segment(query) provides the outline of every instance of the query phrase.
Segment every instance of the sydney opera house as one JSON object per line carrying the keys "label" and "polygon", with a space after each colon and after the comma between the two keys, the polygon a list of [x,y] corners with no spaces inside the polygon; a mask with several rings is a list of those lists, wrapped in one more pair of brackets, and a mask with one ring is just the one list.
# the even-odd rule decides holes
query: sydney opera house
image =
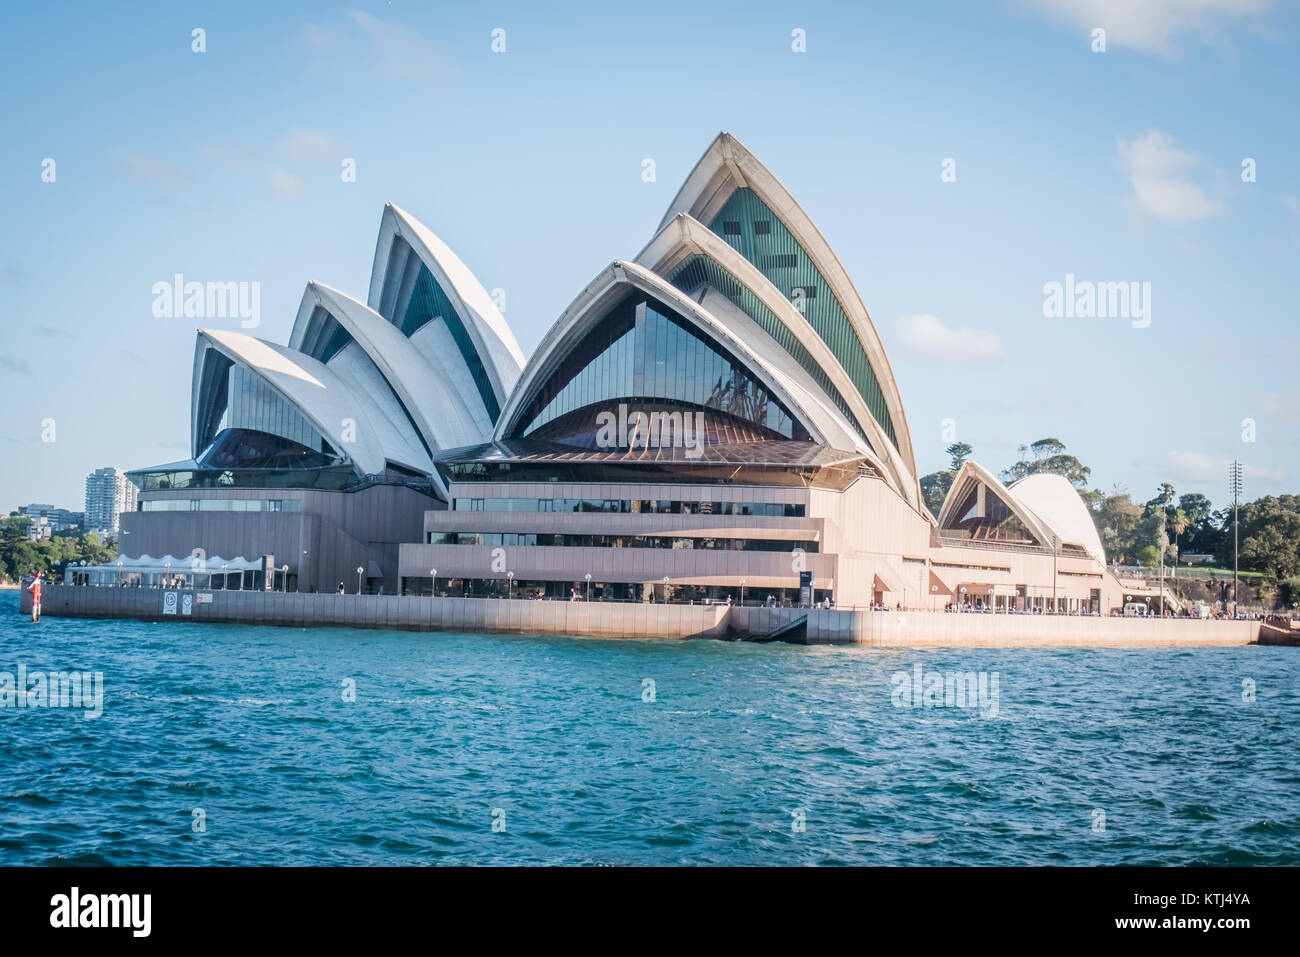
{"label": "sydney opera house", "polygon": [[963,466],[937,519],[923,504],[904,406],[882,344],[856,288],[824,237],[784,186],[730,134],[721,134],[704,153],[640,254],[602,269],[555,322],[528,363],[493,299],[455,253],[426,227],[394,205],[384,208],[366,302],[316,282],[306,287],[287,347],[231,331],[199,330],[193,366],[190,459],[130,473],[141,490],[138,512],[123,517],[122,559],[144,576],[165,569],[204,586],[388,593],[669,602],[744,600],[926,607],[962,600],[1004,611],[1105,612],[1122,601],[1089,513],[1065,478],[1038,474],[1007,486],[974,462]]}

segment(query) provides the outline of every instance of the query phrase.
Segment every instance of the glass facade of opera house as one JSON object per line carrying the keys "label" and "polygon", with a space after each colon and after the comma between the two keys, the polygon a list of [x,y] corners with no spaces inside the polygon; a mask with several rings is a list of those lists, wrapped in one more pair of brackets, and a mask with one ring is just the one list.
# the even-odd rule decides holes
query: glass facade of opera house
{"label": "glass facade of opera house", "polygon": [[834,252],[786,189],[736,138],[723,133],[707,149],[643,250],[632,260],[615,260],[577,295],[526,364],[505,318],[463,262],[423,224],[395,206],[384,207],[367,303],[317,283],[308,285],[287,347],[224,330],[200,330],[196,343],[190,460],[131,472],[142,493],[138,512],[125,518],[122,550],[133,556],[189,555],[196,549],[291,567],[280,587],[429,595],[660,602],[725,601],[938,607],[958,602],[1003,611],[1106,612],[1120,600],[1086,508],[1065,480],[1036,475],[1008,487],[973,462],[963,467],[937,520],[923,506],[901,396],[870,316]]}

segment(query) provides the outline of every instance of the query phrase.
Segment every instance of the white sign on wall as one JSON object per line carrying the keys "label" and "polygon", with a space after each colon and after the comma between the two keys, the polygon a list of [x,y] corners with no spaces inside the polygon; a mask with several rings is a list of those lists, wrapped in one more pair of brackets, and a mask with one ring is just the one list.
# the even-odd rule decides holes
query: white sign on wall
{"label": "white sign on wall", "polygon": [[193,600],[194,596],[188,592],[182,595],[181,610],[183,616],[189,616],[192,614]]}
{"label": "white sign on wall", "polygon": [[173,615],[177,614],[178,593],[173,591],[164,592],[163,611],[164,615]]}

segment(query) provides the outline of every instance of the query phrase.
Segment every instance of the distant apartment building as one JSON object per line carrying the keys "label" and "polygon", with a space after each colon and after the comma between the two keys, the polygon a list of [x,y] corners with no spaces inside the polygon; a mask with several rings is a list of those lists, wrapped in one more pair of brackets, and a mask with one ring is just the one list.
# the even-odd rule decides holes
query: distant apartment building
{"label": "distant apartment building", "polygon": [[111,466],[96,470],[87,476],[85,500],[85,529],[116,537],[119,532],[121,514],[135,511],[139,491],[123,470]]}
{"label": "distant apartment building", "polygon": [[71,511],[46,504],[32,503],[18,509],[19,514],[32,520],[28,532],[28,538],[33,541],[51,538],[54,533],[65,532],[83,527],[85,518],[84,513]]}
{"label": "distant apartment building", "polygon": [[46,504],[34,503],[18,508],[20,515],[30,518],[34,524],[48,524],[53,532],[60,532],[66,531],[84,526],[85,512],[76,512]]}

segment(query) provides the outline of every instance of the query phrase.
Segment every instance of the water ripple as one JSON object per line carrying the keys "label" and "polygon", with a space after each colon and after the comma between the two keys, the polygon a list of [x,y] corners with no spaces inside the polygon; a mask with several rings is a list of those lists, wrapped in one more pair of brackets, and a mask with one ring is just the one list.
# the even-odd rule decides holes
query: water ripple
{"label": "water ripple", "polygon": [[[104,672],[104,715],[92,721],[74,709],[0,708],[0,749],[8,763],[0,788],[0,864],[927,864],[1299,864],[1300,790],[1293,759],[1300,741],[1300,654],[1284,648],[1065,650],[803,648],[714,642],[621,641],[48,620],[35,627],[19,618],[9,595],[0,599],[0,671],[85,669]],[[962,708],[895,708],[892,676],[918,664],[928,672],[996,672],[1001,680],[996,715]]]}

